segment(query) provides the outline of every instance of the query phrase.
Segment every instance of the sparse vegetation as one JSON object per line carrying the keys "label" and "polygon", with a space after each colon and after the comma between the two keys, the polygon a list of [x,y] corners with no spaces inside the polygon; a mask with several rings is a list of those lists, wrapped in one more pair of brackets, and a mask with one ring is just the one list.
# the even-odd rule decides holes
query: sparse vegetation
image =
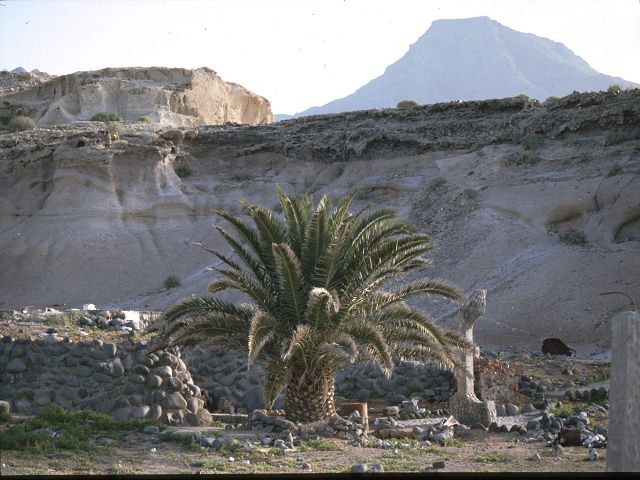
{"label": "sparse vegetation", "polygon": [[36,128],[36,125],[33,119],[29,117],[20,115],[12,118],[9,120],[7,125],[9,130],[15,132],[28,130]]}
{"label": "sparse vegetation", "polygon": [[151,123],[151,119],[147,116],[141,116],[137,118],[136,121],[142,123]]}
{"label": "sparse vegetation", "polygon": [[341,450],[338,446],[330,440],[325,438],[320,438],[316,439],[312,439],[303,441],[303,445],[299,448],[301,452],[312,451],[330,451]]}
{"label": "sparse vegetation", "polygon": [[111,134],[116,138],[119,138],[123,136],[124,132],[124,128],[122,123],[118,122],[107,122],[107,126],[106,127],[107,131]]}
{"label": "sparse vegetation", "polygon": [[621,86],[618,84],[613,84],[607,88],[607,93],[612,94],[618,94],[623,90]]}
{"label": "sparse vegetation", "polygon": [[164,283],[164,287],[167,289],[172,289],[177,287],[181,285],[181,282],[179,278],[175,275],[170,275],[165,279]]}
{"label": "sparse vegetation", "polygon": [[533,151],[541,147],[543,143],[543,137],[534,133],[529,133],[524,135],[517,139],[516,143],[518,143],[523,146],[527,150]]}
{"label": "sparse vegetation", "polygon": [[607,173],[606,177],[611,177],[617,175],[622,171],[622,167],[620,164],[616,164],[616,165],[611,166]]}
{"label": "sparse vegetation", "polygon": [[466,199],[472,200],[477,198],[478,196],[478,191],[474,189],[468,188],[463,191],[463,194]]}
{"label": "sparse vegetation", "polygon": [[548,107],[552,107],[556,105],[557,105],[560,100],[560,97],[554,96],[550,96],[543,102],[543,106]]}
{"label": "sparse vegetation", "polygon": [[608,134],[606,138],[605,145],[607,146],[619,144],[625,142],[632,140],[640,140],[640,126],[630,130],[617,130]]}
{"label": "sparse vegetation", "polygon": [[429,188],[430,190],[434,190],[441,186],[446,185],[447,181],[444,177],[440,176],[436,176],[438,177],[433,178],[429,184]]}
{"label": "sparse vegetation", "polygon": [[133,420],[125,422],[117,422],[107,415],[89,410],[67,412],[61,406],[53,405],[34,417],[12,425],[0,432],[0,450],[25,450],[36,453],[53,451],[57,449],[78,450],[88,450],[90,446],[89,438],[97,432],[110,432],[140,429],[146,425],[160,425],[154,421]]}
{"label": "sparse vegetation", "polygon": [[117,140],[112,143],[112,147],[118,149],[122,149],[126,148],[129,144],[130,143],[126,140],[121,139]]}
{"label": "sparse vegetation", "polygon": [[588,242],[587,238],[584,232],[580,230],[574,229],[573,228],[559,234],[560,241],[566,244],[575,245],[586,245]]}
{"label": "sparse vegetation", "polygon": [[473,459],[475,462],[484,463],[504,463],[510,461],[510,457],[504,454],[500,453],[495,453],[495,452],[479,456]]}
{"label": "sparse vegetation", "polygon": [[111,112],[99,112],[91,117],[91,121],[105,122],[118,122],[123,123],[124,119],[115,113]]}
{"label": "sparse vegetation", "polygon": [[417,101],[413,100],[403,100],[399,102],[398,101],[397,108],[401,109],[405,109],[412,108],[420,106],[420,105]]}
{"label": "sparse vegetation", "polygon": [[0,423],[6,423],[11,421],[11,414],[8,412],[3,411],[1,412],[0,413]]}

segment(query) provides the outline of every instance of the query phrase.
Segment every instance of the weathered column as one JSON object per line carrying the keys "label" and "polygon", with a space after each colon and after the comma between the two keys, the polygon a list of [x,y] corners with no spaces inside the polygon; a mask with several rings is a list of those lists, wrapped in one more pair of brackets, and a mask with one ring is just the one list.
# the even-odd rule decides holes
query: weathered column
{"label": "weathered column", "polygon": [[[468,424],[481,423],[488,427],[493,422],[497,419],[494,401],[482,401],[477,398],[474,391],[474,350],[463,352],[462,364],[463,370],[456,372],[457,386],[457,392],[449,399],[449,410],[461,423]],[[473,327],[475,320],[484,313],[486,304],[486,290],[476,290],[460,312],[459,327],[461,332],[469,343],[473,344]]]}
{"label": "weathered column", "polygon": [[610,384],[610,401],[607,458],[607,472],[640,472],[640,314],[630,311],[619,313],[612,321],[612,354]]}

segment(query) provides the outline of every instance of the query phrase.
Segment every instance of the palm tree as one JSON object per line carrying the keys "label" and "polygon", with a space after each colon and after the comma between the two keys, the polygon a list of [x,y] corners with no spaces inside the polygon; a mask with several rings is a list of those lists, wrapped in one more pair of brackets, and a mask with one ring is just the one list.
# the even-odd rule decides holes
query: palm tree
{"label": "palm tree", "polygon": [[244,211],[254,225],[224,211],[214,212],[232,226],[234,236],[220,225],[213,225],[234,252],[232,257],[197,243],[220,260],[224,267],[210,267],[222,277],[208,286],[212,295],[229,289],[242,292],[252,303],[237,304],[215,296],[189,299],[173,307],[163,315],[159,326],[163,347],[196,345],[207,343],[246,349],[248,367],[260,359],[266,368],[264,403],[270,408],[283,386],[286,390],[286,416],[292,421],[315,421],[335,415],[334,373],[347,364],[365,360],[377,362],[387,375],[393,370],[392,356],[432,361],[450,369],[457,365],[457,351],[470,346],[456,334],[438,328],[427,314],[404,302],[416,294],[434,294],[459,302],[463,296],[457,287],[439,279],[424,279],[386,290],[382,288],[402,274],[431,264],[423,255],[435,249],[431,238],[395,216],[393,209],[379,209],[369,213],[367,207],[354,214],[349,212],[354,196],[344,198],[333,208],[325,195],[314,208],[310,196],[292,197],[277,188],[283,219],[263,206],[243,202]]}

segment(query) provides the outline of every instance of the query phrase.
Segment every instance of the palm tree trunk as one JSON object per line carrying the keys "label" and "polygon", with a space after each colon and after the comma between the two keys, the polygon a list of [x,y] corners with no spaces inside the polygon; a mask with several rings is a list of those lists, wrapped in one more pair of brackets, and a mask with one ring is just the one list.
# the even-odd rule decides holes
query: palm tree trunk
{"label": "palm tree trunk", "polygon": [[294,375],[292,379],[288,384],[286,388],[286,407],[285,405],[286,416],[289,420],[303,423],[323,420],[336,415],[334,396],[335,390],[333,373],[306,380],[300,383],[301,376]]}

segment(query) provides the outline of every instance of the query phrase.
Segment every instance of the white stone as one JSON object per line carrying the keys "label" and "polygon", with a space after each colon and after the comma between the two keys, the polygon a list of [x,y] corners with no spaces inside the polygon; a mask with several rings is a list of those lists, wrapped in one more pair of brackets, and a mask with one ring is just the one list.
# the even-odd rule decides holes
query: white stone
{"label": "white stone", "polygon": [[92,303],[88,304],[83,304],[82,309],[83,311],[96,310],[96,308],[95,304],[91,304]]}

